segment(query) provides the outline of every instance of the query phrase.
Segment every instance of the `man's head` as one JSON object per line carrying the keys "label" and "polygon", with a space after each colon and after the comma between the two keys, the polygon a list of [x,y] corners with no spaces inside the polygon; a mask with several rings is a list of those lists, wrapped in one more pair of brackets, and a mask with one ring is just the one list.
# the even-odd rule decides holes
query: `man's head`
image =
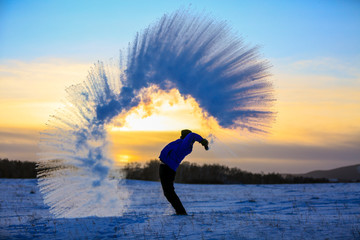
{"label": "man's head", "polygon": [[183,139],[190,133],[193,131],[186,129],[185,129],[181,131],[181,134],[180,138]]}

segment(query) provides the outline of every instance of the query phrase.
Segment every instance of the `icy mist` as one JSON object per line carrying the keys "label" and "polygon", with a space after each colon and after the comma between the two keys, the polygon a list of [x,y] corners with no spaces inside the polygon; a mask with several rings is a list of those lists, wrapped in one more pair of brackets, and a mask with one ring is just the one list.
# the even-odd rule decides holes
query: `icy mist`
{"label": "icy mist", "polygon": [[126,51],[121,52],[118,62],[96,63],[90,71],[86,81],[68,88],[66,105],[49,118],[47,131],[42,132],[38,179],[38,183],[46,204],[50,206],[50,211],[57,217],[116,216],[121,215],[126,209],[129,192],[119,181],[120,177],[112,169],[113,161],[108,154],[108,145],[106,125],[121,113],[125,113],[140,103],[141,90],[154,86],[166,91],[175,88],[185,97],[193,97],[202,109],[205,117],[214,117],[221,127],[256,132],[266,132],[273,118],[272,105],[274,100],[272,95],[273,89],[268,79],[269,62],[260,59],[257,47],[252,48],[244,45],[240,38],[232,35],[229,27],[223,22],[218,22],[208,17],[180,10],[172,14],[163,16],[160,20],[137,35]]}

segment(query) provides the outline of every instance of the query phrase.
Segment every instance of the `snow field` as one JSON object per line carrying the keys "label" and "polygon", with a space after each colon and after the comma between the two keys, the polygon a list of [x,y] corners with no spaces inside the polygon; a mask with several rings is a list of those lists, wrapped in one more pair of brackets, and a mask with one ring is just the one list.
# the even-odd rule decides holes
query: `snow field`
{"label": "snow field", "polygon": [[163,196],[160,183],[156,182],[134,181],[127,181],[123,183],[131,193],[130,202],[123,216],[115,217],[55,218],[49,213],[49,209],[44,203],[35,180],[7,179],[0,179],[0,239],[101,239],[360,239],[360,183],[338,184],[263,185],[199,185],[175,184],[176,190],[190,216],[175,216],[170,205]]}

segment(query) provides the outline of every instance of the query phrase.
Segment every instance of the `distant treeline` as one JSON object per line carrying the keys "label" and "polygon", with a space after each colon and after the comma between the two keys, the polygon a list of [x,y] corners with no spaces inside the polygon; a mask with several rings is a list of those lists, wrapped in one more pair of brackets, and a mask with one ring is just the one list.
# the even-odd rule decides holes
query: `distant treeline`
{"label": "distant treeline", "polygon": [[11,160],[11,161],[7,159],[0,159],[0,178],[36,178],[36,163],[34,162],[30,162]]}
{"label": "distant treeline", "polygon": [[[324,177],[320,179],[298,176],[288,175],[284,176],[277,173],[270,173],[266,174],[252,173],[236,168],[229,168],[229,167],[217,164],[208,164],[200,165],[193,163],[183,162],[177,170],[175,182],[179,183],[200,184],[269,184],[302,183],[325,183],[330,181]],[[5,159],[0,159],[0,178],[36,178],[36,163],[34,162],[17,161]],[[123,169],[125,172],[127,179],[143,180],[150,181],[159,181],[159,170],[160,160],[152,160],[147,162],[143,165],[139,163],[128,163]]]}
{"label": "distant treeline", "polygon": [[[175,182],[179,183],[200,184],[279,184],[302,183],[326,183],[330,181],[324,178],[318,179],[298,176],[288,175],[284,176],[277,173],[270,173],[266,174],[252,173],[236,168],[229,168],[229,167],[217,164],[209,164],[199,165],[194,163],[184,162],[177,168]],[[126,179],[132,179],[154,181],[159,181],[158,171],[159,171],[160,160],[152,160],[143,165],[136,163],[130,163],[126,165],[124,169],[126,174]]]}

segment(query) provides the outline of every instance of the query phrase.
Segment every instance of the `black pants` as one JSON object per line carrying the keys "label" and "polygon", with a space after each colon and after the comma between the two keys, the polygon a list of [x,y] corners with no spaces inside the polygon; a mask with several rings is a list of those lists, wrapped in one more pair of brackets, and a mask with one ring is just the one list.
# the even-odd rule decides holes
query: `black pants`
{"label": "black pants", "polygon": [[159,169],[159,174],[164,194],[167,199],[171,204],[175,210],[176,214],[183,215],[187,215],[186,211],[183,206],[179,198],[175,192],[174,187],[174,183],[176,172],[170,168],[170,167],[165,164],[161,163]]}

